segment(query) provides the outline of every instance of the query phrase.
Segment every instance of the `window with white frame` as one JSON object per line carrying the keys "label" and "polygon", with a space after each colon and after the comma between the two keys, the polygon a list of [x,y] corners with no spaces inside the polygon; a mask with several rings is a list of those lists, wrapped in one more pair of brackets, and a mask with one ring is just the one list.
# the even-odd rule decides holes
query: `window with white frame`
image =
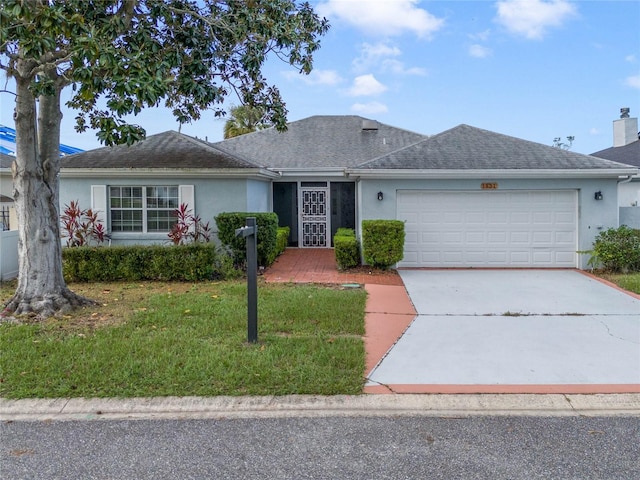
{"label": "window with white frame", "polygon": [[161,233],[168,232],[176,222],[175,210],[179,207],[179,186],[109,186],[109,197],[110,227],[112,232],[137,232],[152,233],[157,232]]}

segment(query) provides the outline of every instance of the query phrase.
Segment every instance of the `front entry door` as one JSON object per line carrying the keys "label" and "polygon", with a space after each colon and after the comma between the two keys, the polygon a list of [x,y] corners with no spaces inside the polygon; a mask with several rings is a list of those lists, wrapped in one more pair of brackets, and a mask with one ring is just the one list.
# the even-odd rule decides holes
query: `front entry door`
{"label": "front entry door", "polygon": [[301,189],[301,200],[302,212],[300,229],[301,247],[328,247],[328,203],[329,189],[325,187],[303,187]]}

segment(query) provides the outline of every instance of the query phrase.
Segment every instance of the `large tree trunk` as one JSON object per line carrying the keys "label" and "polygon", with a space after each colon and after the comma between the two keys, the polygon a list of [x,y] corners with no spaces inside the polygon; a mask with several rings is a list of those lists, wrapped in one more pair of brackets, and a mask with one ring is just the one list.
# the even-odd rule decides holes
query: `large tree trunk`
{"label": "large tree trunk", "polygon": [[68,311],[78,306],[94,303],[76,294],[67,289],[62,272],[61,246],[59,218],[59,149],[60,127],[62,115],[60,109],[60,87],[56,87],[55,95],[39,97],[39,115],[36,124],[35,99],[29,89],[30,79],[16,78],[17,91],[15,117],[16,133],[16,159],[13,171],[14,197],[19,230],[18,254],[19,260],[19,273],[17,290],[6,306],[4,314],[31,314],[44,317]]}

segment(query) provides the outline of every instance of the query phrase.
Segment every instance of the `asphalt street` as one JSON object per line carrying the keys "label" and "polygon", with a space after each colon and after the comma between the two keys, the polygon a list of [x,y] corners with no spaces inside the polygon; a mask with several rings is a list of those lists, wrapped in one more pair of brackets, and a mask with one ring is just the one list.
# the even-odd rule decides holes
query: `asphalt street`
{"label": "asphalt street", "polygon": [[181,420],[5,421],[0,425],[0,478],[5,479],[390,479],[599,479],[640,480],[640,417],[581,417],[465,416],[435,417],[413,416],[379,417],[353,417],[204,419]]}

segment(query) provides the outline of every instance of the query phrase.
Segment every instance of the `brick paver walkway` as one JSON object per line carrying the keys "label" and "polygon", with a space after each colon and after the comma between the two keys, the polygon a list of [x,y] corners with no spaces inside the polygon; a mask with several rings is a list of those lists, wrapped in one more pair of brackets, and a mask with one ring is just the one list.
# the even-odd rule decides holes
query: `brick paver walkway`
{"label": "brick paver walkway", "polygon": [[361,267],[352,271],[340,272],[337,267],[334,250],[327,248],[287,248],[263,274],[263,278],[268,282],[315,283],[338,284],[345,284],[352,283],[402,286],[403,282],[395,270],[383,271]]}

